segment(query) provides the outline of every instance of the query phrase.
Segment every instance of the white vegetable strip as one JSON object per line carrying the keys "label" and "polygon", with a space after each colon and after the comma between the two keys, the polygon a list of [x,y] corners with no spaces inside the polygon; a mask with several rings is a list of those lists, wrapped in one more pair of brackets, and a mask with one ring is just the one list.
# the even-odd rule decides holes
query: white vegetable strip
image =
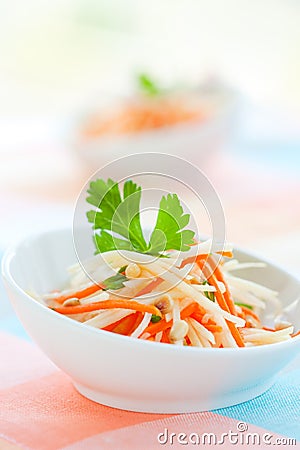
{"label": "white vegetable strip", "polygon": [[80,299],[80,303],[83,304],[87,304],[100,301],[104,301],[108,300],[110,296],[109,296],[108,292],[104,291],[99,292],[101,293],[97,293],[87,297]]}
{"label": "white vegetable strip", "polygon": [[198,332],[198,333],[210,342],[210,343],[215,344],[215,339],[214,335],[201,324],[199,322],[192,318],[189,319],[193,326]]}
{"label": "white vegetable strip", "polygon": [[71,276],[70,281],[70,286],[77,289],[90,282],[92,281],[90,279],[84,271],[81,271]]}
{"label": "white vegetable strip", "polygon": [[223,345],[223,347],[238,347],[237,343],[236,342],[228,328],[228,326],[225,321],[223,317],[219,314],[214,317],[214,320],[222,327],[222,331],[220,333],[220,338],[221,342]]}
{"label": "white vegetable strip", "polygon": [[161,331],[159,332],[155,335],[155,340],[156,342],[160,342],[161,341],[163,332]]}
{"label": "white vegetable strip", "polygon": [[182,251],[177,259],[182,261],[192,256],[202,255],[219,252],[231,252],[233,249],[233,244],[229,243],[223,243],[213,242],[213,239],[209,239],[196,245],[193,245],[189,251],[184,253],[183,254]]}
{"label": "white vegetable strip", "polygon": [[[217,313],[223,316],[225,319],[234,323],[238,326],[242,327],[246,324],[244,320],[229,313],[228,313],[220,308],[219,305],[213,302],[206,297],[196,289],[194,289],[192,284],[185,283],[184,281],[181,281],[180,272],[178,269],[173,268],[164,273],[164,278],[171,283],[175,284],[179,282],[179,284],[177,284],[177,288],[182,290],[185,295],[191,297],[196,301],[203,307],[209,311],[213,313]],[[150,265],[153,266],[157,264],[157,262]],[[163,262],[159,263],[163,265]]]}
{"label": "white vegetable strip", "polygon": [[261,308],[261,309],[265,309],[266,307],[266,303],[255,296],[249,292],[243,291],[241,291],[235,287],[229,285],[229,287],[235,302],[248,304],[248,305]]}
{"label": "white vegetable strip", "polygon": [[278,293],[266,287],[252,281],[247,280],[240,278],[227,274],[225,279],[227,279],[229,284],[238,288],[245,289],[263,299],[269,300],[277,296]]}
{"label": "white vegetable strip", "polygon": [[186,322],[188,323],[189,327],[189,329],[187,335],[189,339],[190,340],[192,345],[196,347],[203,347],[203,346],[199,338],[190,321],[190,319],[187,319]]}
{"label": "white vegetable strip", "polygon": [[146,332],[147,333],[143,333],[143,334],[139,336],[139,338],[144,340],[148,339],[151,335],[150,333]]}
{"label": "white vegetable strip", "polygon": [[269,344],[286,340],[290,339],[293,332],[294,327],[293,326],[286,328],[276,331],[270,331],[258,329],[253,329],[251,328],[243,330],[243,334],[245,342],[249,342],[258,345]]}
{"label": "white vegetable strip", "polygon": [[224,263],[223,267],[222,267],[224,271],[230,271],[241,270],[251,268],[265,268],[266,266],[266,264],[261,262],[255,262],[241,263],[239,262],[235,259],[234,259]]}
{"label": "white vegetable strip", "polygon": [[173,323],[175,323],[175,322],[180,320],[180,310],[179,306],[178,301],[174,301],[173,312]]}
{"label": "white vegetable strip", "polygon": [[131,335],[133,337],[138,338],[144,331],[149,324],[151,319],[152,315],[151,313],[145,313],[143,318],[141,322],[137,328],[135,329]]}
{"label": "white vegetable strip", "polygon": [[[213,286],[206,284],[204,285],[200,284],[202,285],[193,284],[193,288],[194,288],[201,292],[216,292],[216,288]],[[222,284],[224,288],[224,284],[222,282]]]}
{"label": "white vegetable strip", "polygon": [[133,311],[131,310],[104,310],[106,311],[101,311],[97,316],[85,322],[87,324],[91,326],[99,328],[103,328],[129,315],[133,313]]}
{"label": "white vegetable strip", "polygon": [[226,292],[226,288],[223,282],[218,281],[217,284],[219,289],[222,294],[225,292]]}

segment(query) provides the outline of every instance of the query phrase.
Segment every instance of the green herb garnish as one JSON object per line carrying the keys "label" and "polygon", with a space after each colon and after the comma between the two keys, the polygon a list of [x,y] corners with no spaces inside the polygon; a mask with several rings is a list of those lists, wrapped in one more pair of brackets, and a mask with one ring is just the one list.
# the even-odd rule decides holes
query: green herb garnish
{"label": "green herb garnish", "polygon": [[123,274],[119,272],[117,274],[110,277],[106,279],[101,283],[104,287],[103,290],[116,290],[120,289],[124,287],[124,282],[128,281],[128,278]]}
{"label": "green herb garnish", "polygon": [[253,310],[253,306],[243,303],[235,302],[235,305],[240,306],[246,307],[247,308],[251,310]]}
{"label": "green herb garnish", "polygon": [[[204,291],[204,295],[210,300],[214,302],[215,302],[215,296],[213,292]],[[203,285],[207,285],[209,284],[207,280],[206,280],[201,284]]]}
{"label": "green herb garnish", "polygon": [[157,315],[152,314],[151,321],[152,323],[156,323],[160,321],[161,319],[161,317]]}
{"label": "green herb garnish", "polygon": [[118,271],[118,273],[124,274],[127,267],[127,265],[125,265],[121,267]]}
{"label": "green herb garnish", "polygon": [[141,92],[147,95],[152,96],[156,96],[162,93],[162,91],[148,75],[144,73],[143,73],[138,76],[137,82],[138,80],[138,86]]}
{"label": "green herb garnish", "polygon": [[161,199],[155,227],[150,236],[148,244],[144,237],[140,221],[140,205],[142,189],[130,180],[124,182],[122,194],[118,183],[110,179],[106,181],[99,179],[89,185],[87,201],[97,208],[87,212],[87,218],[99,232],[94,234],[94,240],[97,254],[113,250],[127,250],[159,256],[163,256],[164,251],[171,250],[188,251],[193,241],[194,231],[183,229],[189,224],[190,214],[185,214],[176,194],[169,194]]}

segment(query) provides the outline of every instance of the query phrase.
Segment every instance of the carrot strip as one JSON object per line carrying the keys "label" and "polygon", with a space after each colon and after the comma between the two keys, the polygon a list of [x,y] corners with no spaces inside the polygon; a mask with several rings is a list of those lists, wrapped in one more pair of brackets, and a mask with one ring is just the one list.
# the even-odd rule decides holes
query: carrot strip
{"label": "carrot strip", "polygon": [[299,331],[291,335],[292,337],[296,337],[300,335],[300,329]]}
{"label": "carrot strip", "polygon": [[142,289],[136,294],[136,297],[140,296],[145,295],[153,291],[157,286],[163,282],[163,279],[159,278],[157,278],[152,281],[146,286]]}
{"label": "carrot strip", "polygon": [[277,330],[275,329],[274,329],[267,327],[265,327],[265,326],[261,328],[264,330],[274,332]]}
{"label": "carrot strip", "polygon": [[196,320],[207,329],[212,332],[220,332],[222,331],[222,327],[216,324],[213,320],[209,320],[208,322],[204,323],[202,322],[203,316],[203,315],[198,312],[195,312],[190,316]]}
{"label": "carrot strip", "polygon": [[95,284],[96,285],[93,285],[83,289],[69,294],[54,298],[55,301],[61,304],[65,302],[67,300],[74,297],[79,299],[87,297],[91,295],[100,290],[104,290],[104,286]]}
{"label": "carrot strip", "polygon": [[194,313],[190,316],[199,322],[200,323],[202,323],[202,321],[204,314],[198,312],[198,311]]}
{"label": "carrot strip", "polygon": [[135,321],[134,321],[130,330],[128,330],[128,335],[132,335],[131,334],[140,324],[143,318],[143,314],[140,312],[136,312],[136,316]]}
{"label": "carrot strip", "polygon": [[[260,319],[259,318],[253,311],[246,307],[240,305],[240,307],[245,314],[247,317],[247,315],[252,317],[257,321],[260,323]],[[273,329],[272,331],[274,331]]]}
{"label": "carrot strip", "polygon": [[[200,254],[202,255],[198,255],[189,257],[182,261],[180,268],[183,268],[185,265],[195,263],[200,259],[206,259],[211,255],[209,254]],[[231,258],[233,257],[233,253],[229,251],[225,251],[225,252],[220,251],[215,253],[222,255],[220,256]]]}
{"label": "carrot strip", "polygon": [[78,314],[97,310],[106,309],[113,309],[117,308],[124,309],[129,309],[146,313],[154,314],[162,317],[161,311],[153,305],[145,305],[134,301],[116,300],[108,300],[104,301],[96,302],[84,305],[69,306],[52,308],[55,311],[62,314]]}
{"label": "carrot strip", "polygon": [[190,316],[197,311],[198,312],[202,313],[204,310],[204,314],[206,311],[197,303],[195,302],[190,304],[182,310],[180,315],[182,320],[183,320]]}
{"label": "carrot strip", "polygon": [[164,343],[170,343],[169,336],[169,332],[165,330],[164,330],[162,335],[161,342]]}
{"label": "carrot strip", "polygon": [[116,327],[120,324],[122,324],[122,323],[126,318],[127,320],[127,317],[119,319],[115,322],[111,323],[111,324],[106,326],[106,327],[101,328],[102,330],[109,331],[113,331],[115,327]]}
{"label": "carrot strip", "polygon": [[166,322],[163,318],[162,320],[156,323],[151,323],[144,331],[144,333],[148,333],[152,335],[156,334],[161,331],[164,331],[172,326],[173,322],[172,320],[168,322]]}
{"label": "carrot strip", "polygon": [[129,334],[130,331],[133,325],[136,321],[136,315],[140,313],[137,312],[129,315],[114,323],[104,328],[103,329],[107,331],[111,331],[115,333],[125,335]]}
{"label": "carrot strip", "polygon": [[[156,323],[152,323],[143,331],[152,335],[159,333],[158,332],[167,330],[167,329],[172,327],[173,323],[173,319],[167,323],[165,319],[162,319],[162,320]],[[200,308],[198,304],[194,302],[189,305],[181,311],[181,315],[180,315],[183,320],[190,316],[196,311]]]}
{"label": "carrot strip", "polygon": [[[223,295],[228,306],[231,314],[236,315],[236,311],[233,299],[230,292],[227,282],[226,282],[222,273],[219,267],[219,266],[216,265],[214,271],[215,277],[216,275],[217,280],[223,283],[226,289]],[[213,258],[209,258],[209,262],[210,260],[215,265]]]}
{"label": "carrot strip", "polygon": [[205,328],[213,333],[221,332],[223,330],[221,326],[214,324],[216,325],[210,324],[202,324]]}
{"label": "carrot strip", "polygon": [[[219,288],[215,275],[210,273],[210,271],[205,265],[205,260],[204,262],[200,262],[201,268],[204,274],[207,278],[208,282],[216,288],[216,292],[214,292],[217,302],[222,309],[228,312],[230,312],[229,306],[227,305],[226,301]],[[225,319],[225,320],[230,331],[238,346],[240,347],[244,347],[245,345],[240,333],[236,326],[231,322]]]}

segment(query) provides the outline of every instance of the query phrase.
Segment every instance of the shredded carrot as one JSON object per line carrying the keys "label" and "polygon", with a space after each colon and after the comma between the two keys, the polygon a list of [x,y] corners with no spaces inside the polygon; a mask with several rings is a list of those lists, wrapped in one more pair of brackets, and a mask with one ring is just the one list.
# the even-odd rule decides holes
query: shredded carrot
{"label": "shredded carrot", "polygon": [[202,323],[202,321],[204,314],[200,313],[197,311],[191,315],[191,317],[198,321],[200,323]]}
{"label": "shredded carrot", "polygon": [[61,304],[65,302],[67,300],[71,298],[75,298],[79,299],[87,297],[104,288],[104,286],[103,286],[95,284],[93,285],[78,291],[65,295],[63,295],[54,299],[56,302]]}
{"label": "shredded carrot", "polygon": [[143,318],[143,313],[139,312],[136,313],[136,318],[134,324],[133,322],[131,330],[128,332],[129,336],[140,324]]}
{"label": "shredded carrot", "polygon": [[135,301],[115,300],[109,300],[97,302],[92,303],[84,305],[69,306],[53,308],[52,309],[59,313],[68,315],[77,314],[98,310],[105,309],[113,309],[117,308],[124,309],[128,309],[142,312],[146,313],[150,313],[162,317],[161,311],[153,305],[147,305],[141,304]]}
{"label": "shredded carrot", "polygon": [[[204,259],[208,259],[210,255],[211,254],[200,254],[202,255],[198,255],[189,257],[182,261],[180,268],[183,268],[185,265],[195,263],[199,260]],[[230,251],[223,251],[225,252],[220,251],[215,253],[222,255],[220,256],[231,258],[233,257],[233,253]]]}
{"label": "shredded carrot", "polygon": [[260,323],[260,319],[259,318],[253,311],[248,308],[241,305],[240,306],[240,307],[246,316],[250,316]]}
{"label": "shredded carrot", "polygon": [[230,292],[229,288],[219,267],[215,263],[214,259],[213,258],[209,258],[209,262],[211,261],[213,265],[214,267],[215,265],[214,271],[215,277],[216,277],[218,281],[223,283],[226,289],[223,295],[225,299],[231,314],[236,315],[236,311],[233,299]]}
{"label": "shredded carrot", "polygon": [[[146,328],[144,332],[153,335],[157,334],[158,332],[167,330],[167,329],[172,327],[173,323],[173,319],[167,323],[165,319],[163,319],[156,323],[152,323]],[[196,302],[192,303],[182,310],[180,315],[183,320],[190,316],[201,308]]]}
{"label": "shredded carrot", "polygon": [[[102,328],[102,330],[109,331],[113,331],[118,325],[123,323],[127,318],[128,320],[128,316],[124,318],[122,318],[120,319],[115,322],[114,322],[107,326]],[[133,314],[134,316],[134,313],[130,316],[129,316],[130,318]]]}
{"label": "shredded carrot", "polygon": [[192,345],[190,340],[188,336],[185,336],[185,341],[187,346],[191,346]]}
{"label": "shredded carrot", "polygon": [[274,332],[277,330],[267,327],[263,326],[265,327],[262,327],[262,329],[268,331]]}
{"label": "shredded carrot", "polygon": [[299,331],[291,335],[292,337],[296,337],[300,335],[300,329]]}
{"label": "shredded carrot", "polygon": [[159,278],[157,278],[152,281],[146,286],[137,293],[136,296],[137,297],[148,294],[149,293],[153,291],[157,286],[163,282],[163,279]]}
{"label": "shredded carrot", "polygon": [[[217,302],[222,309],[228,312],[231,312],[224,297],[219,288],[215,275],[211,273],[207,266],[205,266],[205,262],[200,261],[197,262],[204,274],[207,278],[208,282],[216,288],[216,291],[214,292]],[[226,321],[227,325],[232,335],[236,342],[239,347],[244,347],[245,345],[241,335],[235,324],[227,320]]]}
{"label": "shredded carrot", "polygon": [[131,330],[133,326],[136,322],[137,317],[140,313],[136,312],[136,313],[131,314],[112,324],[104,328],[103,329],[107,331],[112,331],[115,333],[125,335],[131,334]]}
{"label": "shredded carrot", "polygon": [[214,321],[210,319],[210,320],[205,323],[204,324],[202,320],[204,315],[198,312],[195,312],[190,316],[196,320],[207,329],[212,332],[220,332],[222,331],[222,327],[217,325]]}
{"label": "shredded carrot", "polygon": [[183,320],[190,316],[197,311],[197,312],[201,313],[205,312],[204,308],[201,307],[198,303],[194,302],[190,304],[182,310],[180,316],[182,320]]}
{"label": "shredded carrot", "polygon": [[158,322],[149,324],[144,331],[144,333],[148,333],[152,335],[154,335],[161,331],[164,331],[172,326],[173,322],[172,320],[168,322],[165,321],[165,319],[163,319]]}
{"label": "shredded carrot", "polygon": [[169,331],[165,330],[164,330],[162,335],[161,342],[164,343],[170,343],[169,336]]}
{"label": "shredded carrot", "polygon": [[215,324],[216,325],[210,324],[202,324],[205,328],[213,333],[221,332],[224,329],[220,326]]}

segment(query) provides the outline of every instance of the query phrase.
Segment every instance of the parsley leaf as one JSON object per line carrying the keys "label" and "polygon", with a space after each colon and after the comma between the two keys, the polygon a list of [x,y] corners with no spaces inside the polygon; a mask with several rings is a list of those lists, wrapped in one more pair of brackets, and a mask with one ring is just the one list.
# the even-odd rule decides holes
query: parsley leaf
{"label": "parsley leaf", "polygon": [[182,230],[188,223],[190,218],[189,214],[184,214],[183,209],[176,194],[169,194],[165,197],[163,196],[160,202],[160,206],[155,227],[150,238],[150,246],[149,253],[154,255],[166,250],[176,250],[185,251],[189,250],[190,246],[193,242],[194,232],[190,230]]}
{"label": "parsley leaf", "polygon": [[169,194],[161,199],[155,227],[150,237],[149,244],[145,240],[141,226],[140,215],[141,187],[129,180],[124,183],[122,193],[117,182],[110,179],[106,181],[99,179],[90,183],[87,200],[91,204],[97,208],[87,212],[87,219],[93,224],[93,228],[97,231],[94,235],[94,241],[96,248],[96,253],[102,253],[113,250],[127,250],[159,256],[163,256],[163,251],[170,250],[188,251],[193,241],[194,231],[183,229],[189,224],[190,214],[185,214],[176,194]]}
{"label": "parsley leaf", "polygon": [[[95,234],[94,238],[97,250],[101,253],[106,251],[118,249],[144,252],[148,249],[141,227],[139,210],[140,208],[141,188],[130,180],[124,183],[123,192],[123,198],[122,198],[118,183],[110,179],[106,181],[99,179],[90,183],[87,200],[92,205],[96,206],[97,210],[88,211],[87,215],[88,221],[94,224],[94,229],[99,229],[101,233]],[[126,239],[118,238],[107,232],[108,230],[121,236]]]}
{"label": "parsley leaf", "polygon": [[125,271],[127,267],[127,265],[125,265],[121,267],[118,271],[118,273],[125,274]]}
{"label": "parsley leaf", "polygon": [[160,321],[161,319],[161,317],[157,315],[153,314],[152,314],[151,318],[151,322],[154,323],[156,323]]}
{"label": "parsley leaf", "polygon": [[161,91],[156,85],[150,77],[144,73],[143,73],[138,76],[138,85],[140,89],[143,93],[152,96],[160,95]]}
{"label": "parsley leaf", "polygon": [[128,281],[128,278],[123,274],[119,272],[117,274],[110,277],[104,280],[101,284],[105,287],[103,290],[117,290],[122,288],[123,286],[124,288],[124,282]]}

